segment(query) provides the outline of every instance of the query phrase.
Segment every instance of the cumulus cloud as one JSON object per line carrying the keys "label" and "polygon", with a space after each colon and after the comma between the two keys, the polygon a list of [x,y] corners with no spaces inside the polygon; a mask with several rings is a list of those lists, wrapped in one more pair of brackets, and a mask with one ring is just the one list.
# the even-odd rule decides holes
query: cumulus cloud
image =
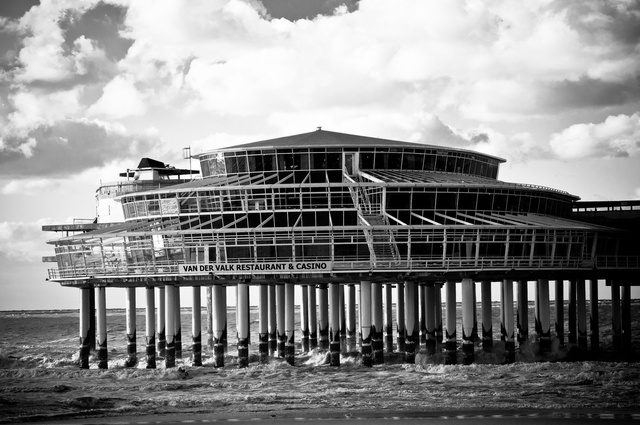
{"label": "cumulus cloud", "polygon": [[594,157],[619,157],[636,156],[640,151],[640,115],[636,113],[630,116],[624,114],[607,117],[605,121],[600,123],[583,123],[573,125],[558,133],[554,133],[551,137],[549,144],[554,154],[563,159],[567,160]]}
{"label": "cumulus cloud", "polygon": [[25,195],[29,195],[47,192],[58,187],[59,183],[58,181],[44,178],[37,178],[33,179],[18,179],[9,181],[6,185],[0,187],[0,194],[5,195],[13,195],[18,194]]}
{"label": "cumulus cloud", "polygon": [[51,249],[45,243],[47,239],[47,235],[42,230],[42,225],[51,224],[51,220],[47,218],[32,222],[18,222],[4,221],[0,222],[0,257],[4,257],[12,261],[36,263],[41,262],[42,257],[51,255]]}

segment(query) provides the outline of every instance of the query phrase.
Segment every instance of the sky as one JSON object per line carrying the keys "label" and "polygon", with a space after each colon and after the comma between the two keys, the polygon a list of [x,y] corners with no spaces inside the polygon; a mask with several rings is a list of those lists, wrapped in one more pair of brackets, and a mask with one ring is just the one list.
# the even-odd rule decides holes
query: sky
{"label": "sky", "polygon": [[[44,280],[53,264],[40,261],[54,250],[46,242],[57,235],[40,231],[42,225],[95,217],[95,191],[102,182],[116,181],[118,173],[137,165],[141,157],[151,157],[179,167],[188,167],[181,150],[189,145],[194,154],[223,146],[314,131],[320,125],[325,130],[475,150],[505,158],[498,178],[505,181],[534,184],[565,190],[585,200],[640,199],[640,3],[632,0],[545,0],[518,2],[507,0],[393,0],[201,0],[1,0],[0,5],[0,309],[78,308],[78,292]],[[124,293],[108,299],[108,306],[123,307]]]}

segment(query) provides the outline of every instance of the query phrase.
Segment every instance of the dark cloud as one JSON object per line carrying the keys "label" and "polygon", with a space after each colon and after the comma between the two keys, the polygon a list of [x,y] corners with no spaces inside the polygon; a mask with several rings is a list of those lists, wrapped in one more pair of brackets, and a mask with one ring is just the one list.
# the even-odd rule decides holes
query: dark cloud
{"label": "dark cloud", "polygon": [[13,18],[13,19],[22,17],[33,6],[41,4],[39,0],[0,0],[0,16],[4,17]]}
{"label": "dark cloud", "polygon": [[[101,166],[115,159],[136,158],[147,154],[155,146],[160,142],[155,136],[127,134],[121,127],[116,128],[90,121],[61,121],[50,127],[42,126],[31,132],[27,138],[5,137],[4,142],[6,148],[0,151],[0,177],[33,176],[60,176],[78,173],[90,168]],[[31,155],[25,155],[18,147],[28,150],[31,145]]]}
{"label": "dark cloud", "polygon": [[550,84],[542,89],[540,93],[541,103],[554,108],[572,108],[595,107],[603,107],[628,104],[640,100],[640,74],[634,78],[626,81],[606,81],[590,78],[585,76],[575,81],[566,80]]}
{"label": "dark cloud", "polygon": [[134,41],[120,37],[119,32],[124,23],[126,15],[126,9],[116,5],[100,2],[93,8],[78,17],[72,14],[68,15],[59,23],[64,32],[65,42],[67,49],[72,49],[74,41],[81,36],[90,39],[95,40],[104,51],[108,59],[117,61],[125,57],[128,50]]}
{"label": "dark cloud", "polygon": [[336,8],[344,4],[351,13],[358,8],[359,0],[261,0],[271,18],[284,18],[293,21],[300,19],[312,19],[319,15],[332,15]]}

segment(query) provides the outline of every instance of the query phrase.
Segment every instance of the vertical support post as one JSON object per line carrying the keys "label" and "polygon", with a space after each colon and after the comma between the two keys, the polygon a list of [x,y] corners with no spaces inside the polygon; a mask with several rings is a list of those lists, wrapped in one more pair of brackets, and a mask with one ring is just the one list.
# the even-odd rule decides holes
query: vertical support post
{"label": "vertical support post", "polygon": [[155,326],[156,328],[155,319],[155,291],[153,287],[147,287],[146,289],[146,347],[147,369],[155,369],[156,367]]}
{"label": "vertical support post", "polygon": [[134,367],[137,363],[136,327],[136,304],[135,287],[126,288],[126,326],[127,348],[127,359],[125,363],[125,367]]}
{"label": "vertical support post", "polygon": [[513,281],[506,279],[502,282],[502,326],[501,326],[505,344],[505,363],[509,364],[515,362],[514,318],[513,301]]}
{"label": "vertical support post", "polygon": [[385,331],[384,329],[385,335],[385,351],[389,354],[393,352],[393,323],[392,288],[392,284],[386,282],[385,287],[385,319],[384,323]]}
{"label": "vertical support post", "polygon": [[621,308],[622,334],[622,340],[623,350],[627,353],[631,353],[632,348],[631,325],[631,287],[628,283],[621,286],[622,310]]}
{"label": "vertical support post", "polygon": [[250,330],[249,313],[250,304],[249,299],[249,285],[243,282],[237,284],[237,322],[236,326],[237,330],[237,337],[238,363],[239,367],[247,367],[249,363],[249,334]]}
{"label": "vertical support post", "polygon": [[170,368],[175,367],[175,359],[176,361],[175,352],[175,300],[176,288],[172,285],[165,285],[165,310],[166,314],[165,321],[166,337],[165,360],[165,367]]}
{"label": "vertical support post", "polygon": [[328,291],[329,293],[329,336],[330,366],[340,366],[340,312],[339,314],[340,306],[339,291],[340,285],[337,283],[330,283]]}
{"label": "vertical support post", "polygon": [[90,341],[89,342],[90,334],[90,295],[89,288],[80,288],[79,329],[79,364],[81,369],[89,369]]}
{"label": "vertical support post", "polygon": [[285,285],[285,333],[286,337],[284,355],[286,362],[291,365],[294,365],[295,361],[295,326],[294,303],[295,298],[294,285],[293,283],[286,283]]}
{"label": "vertical support post", "polygon": [[312,350],[318,348],[318,325],[317,312],[316,289],[314,284],[309,287],[308,295],[309,329],[309,348]]}
{"label": "vertical support post", "polygon": [[424,300],[425,304],[425,327],[426,335],[425,342],[426,350],[428,355],[434,355],[436,352],[436,297],[435,293],[436,289],[433,284],[425,285],[425,296]]}
{"label": "vertical support post", "polygon": [[277,349],[277,355],[280,359],[285,357],[286,332],[285,334],[285,287],[282,283],[276,286],[277,320],[277,330],[278,338]]}
{"label": "vertical support post", "polygon": [[[426,286],[423,284],[417,283],[418,288],[419,310],[420,338],[419,339],[421,345],[426,344],[427,335],[426,316]],[[421,351],[419,346],[417,351]]]}
{"label": "vertical support post", "polygon": [[226,355],[228,351],[228,327],[227,314],[226,309],[228,304],[227,299],[227,287],[222,285],[222,289],[220,294],[222,298],[224,307],[224,327],[222,337],[222,341],[224,352]]}
{"label": "vertical support post", "polygon": [[322,350],[329,350],[329,343],[328,326],[329,328],[328,319],[328,291],[327,284],[319,284],[318,287],[319,317],[319,334],[320,338],[319,343],[319,348]]}
{"label": "vertical support post", "polygon": [[555,282],[555,329],[556,337],[559,339],[560,345],[564,345],[564,281],[558,278]]}
{"label": "vertical support post", "polygon": [[382,283],[378,282],[373,282],[371,285],[371,299],[372,321],[371,334],[372,332],[372,341],[373,363],[376,364],[380,364],[384,363],[384,354],[383,350],[384,346],[383,335],[383,308]]}
{"label": "vertical support post", "polygon": [[577,291],[577,282],[575,279],[571,279],[569,285],[569,295],[568,318],[568,328],[569,332],[568,339],[569,344],[577,344],[577,330],[576,313]]}
{"label": "vertical support post", "polygon": [[621,309],[620,294],[620,286],[617,281],[609,281],[611,289],[612,315],[612,327],[613,347],[614,351],[618,352],[622,351],[623,346],[622,339]]}
{"label": "vertical support post", "polygon": [[202,366],[202,360],[201,321],[201,290],[200,286],[193,286],[192,289],[192,362],[194,366]]}
{"label": "vertical support post", "polygon": [[397,301],[396,308],[396,316],[397,348],[398,353],[404,353],[406,349],[405,332],[405,323],[404,294],[405,290],[404,286],[404,282],[396,282],[396,297]]}
{"label": "vertical support post", "polygon": [[461,284],[462,312],[462,338],[463,364],[468,365],[473,363],[474,359],[474,352],[473,329],[475,320],[474,319],[474,306],[475,282],[471,279],[467,278],[463,278]]}
{"label": "vertical support post", "polygon": [[479,341],[478,332],[477,311],[477,295],[476,286],[474,282],[473,301],[473,325],[471,338],[473,342]]}
{"label": "vertical support post", "polygon": [[309,352],[310,341],[309,340],[309,325],[308,302],[308,285],[301,285],[301,295],[300,314],[301,332],[302,336],[301,340],[302,352]]}
{"label": "vertical support post", "polygon": [[107,331],[106,314],[106,287],[97,287],[97,336],[98,358],[98,369],[107,369],[108,367]]}
{"label": "vertical support post", "polygon": [[339,298],[339,328],[340,337],[339,335],[340,343],[340,352],[346,352],[346,316],[345,293],[345,285],[341,284],[338,286]]}
{"label": "vertical support post", "polygon": [[354,284],[348,284],[345,291],[346,313],[346,326],[347,330],[346,341],[346,352],[354,352],[356,349],[356,290]]}
{"label": "vertical support post", "polygon": [[445,348],[446,354],[446,364],[456,364],[456,351],[457,347],[456,334],[456,281],[448,280],[445,285],[446,299]]}
{"label": "vertical support post", "polygon": [[438,283],[434,284],[435,296],[435,324],[436,346],[436,352],[440,352],[444,336],[443,332],[442,311],[442,284]]}
{"label": "vertical support post", "polygon": [[89,331],[88,335],[89,345],[90,351],[96,351],[96,301],[95,288],[91,287],[89,290]]}
{"label": "vertical support post", "polygon": [[539,341],[540,352],[545,353],[549,352],[551,348],[550,314],[549,285],[549,281],[546,279],[538,279],[536,291],[536,319],[535,317],[537,337]]}
{"label": "vertical support post", "polygon": [[158,356],[163,357],[166,355],[166,345],[165,322],[165,287],[158,287],[158,304],[157,309],[156,328],[157,352]]}
{"label": "vertical support post", "polygon": [[599,351],[599,316],[598,305],[599,301],[598,290],[598,279],[590,279],[590,328],[591,350],[595,352],[595,351]]}
{"label": "vertical support post", "polygon": [[493,352],[493,341],[492,316],[491,281],[481,281],[481,300],[482,322],[482,343],[483,351],[488,352]]}
{"label": "vertical support post", "polygon": [[362,350],[362,364],[368,367],[372,367],[372,325],[371,302],[371,281],[360,281],[360,300],[359,304],[360,310],[360,324],[362,343],[361,352]]}
{"label": "vertical support post", "polygon": [[518,290],[517,294],[518,298],[517,309],[517,340],[520,345],[525,344],[528,339],[528,282],[525,280],[518,280]]}
{"label": "vertical support post", "polygon": [[268,298],[268,286],[262,283],[259,287],[259,321],[258,338],[259,358],[261,363],[267,363],[269,355],[268,326],[269,319]]}
{"label": "vertical support post", "polygon": [[419,337],[419,331],[418,312],[416,307],[417,293],[417,284],[413,281],[404,281],[405,325],[405,362],[412,364],[415,363],[416,347],[418,345]]}
{"label": "vertical support post", "polygon": [[586,287],[584,279],[576,280],[577,289],[576,287],[577,299],[577,306],[578,338],[578,345],[580,348],[587,349],[587,321],[586,298]]}
{"label": "vertical support post", "polygon": [[276,292],[276,285],[270,284],[268,287],[268,312],[269,316],[268,321],[268,331],[269,355],[274,357],[277,350],[277,315]]}
{"label": "vertical support post", "polygon": [[212,317],[213,345],[213,349],[214,367],[223,367],[225,350],[224,336],[226,335],[227,325],[227,311],[226,296],[224,296],[226,292],[226,287],[219,285],[214,285],[212,288],[212,308],[213,306]]}
{"label": "vertical support post", "polygon": [[[180,285],[175,285],[173,289],[175,290],[174,308],[173,312],[174,316],[175,345],[175,355],[176,359],[182,359],[182,350],[181,317],[181,302]],[[169,312],[166,313],[169,314]]]}
{"label": "vertical support post", "polygon": [[207,317],[206,321],[207,335],[207,349],[212,351],[213,347],[213,330],[212,326],[213,316],[212,287],[209,285],[206,289],[206,297]]}

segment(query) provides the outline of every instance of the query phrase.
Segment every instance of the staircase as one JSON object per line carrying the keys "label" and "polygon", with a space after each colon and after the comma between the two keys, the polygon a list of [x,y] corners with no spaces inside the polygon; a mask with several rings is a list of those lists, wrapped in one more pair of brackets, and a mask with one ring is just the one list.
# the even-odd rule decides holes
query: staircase
{"label": "staircase", "polygon": [[367,238],[370,251],[372,255],[372,260],[374,264],[380,263],[381,266],[385,264],[397,264],[400,260],[400,256],[391,230],[379,228],[382,226],[387,226],[388,223],[385,217],[380,215],[364,215],[363,218],[370,226],[365,232],[369,233]]}

